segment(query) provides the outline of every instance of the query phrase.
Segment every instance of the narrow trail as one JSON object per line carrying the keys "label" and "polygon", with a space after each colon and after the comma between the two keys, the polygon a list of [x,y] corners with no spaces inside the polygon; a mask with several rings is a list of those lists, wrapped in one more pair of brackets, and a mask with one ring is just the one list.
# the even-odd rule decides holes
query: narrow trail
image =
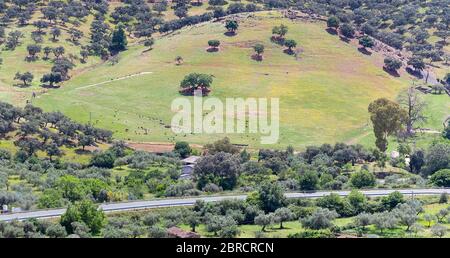
{"label": "narrow trail", "polygon": [[442,132],[435,130],[427,128],[417,128],[419,129],[415,129],[414,132],[421,133],[436,134],[441,134]]}
{"label": "narrow trail", "polygon": [[359,140],[367,136],[372,132],[369,131],[367,132],[365,132],[359,135],[349,139],[350,140],[345,141],[345,143],[349,145],[353,145],[359,142]]}
{"label": "narrow trail", "polygon": [[141,73],[133,74],[129,75],[106,81],[89,85],[84,86],[73,89],[73,90],[77,90],[89,88],[101,85],[110,83],[135,77],[150,74],[154,73],[152,72],[139,72]]}

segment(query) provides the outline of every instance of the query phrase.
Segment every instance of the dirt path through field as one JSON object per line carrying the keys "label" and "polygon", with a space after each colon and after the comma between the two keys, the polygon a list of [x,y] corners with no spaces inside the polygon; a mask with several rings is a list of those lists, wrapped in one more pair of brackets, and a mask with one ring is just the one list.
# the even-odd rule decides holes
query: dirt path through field
{"label": "dirt path through field", "polygon": [[154,73],[152,72],[139,72],[141,73],[133,74],[129,75],[106,81],[89,85],[84,86],[76,88],[73,90],[77,90],[89,88],[105,84],[130,78],[145,75]]}

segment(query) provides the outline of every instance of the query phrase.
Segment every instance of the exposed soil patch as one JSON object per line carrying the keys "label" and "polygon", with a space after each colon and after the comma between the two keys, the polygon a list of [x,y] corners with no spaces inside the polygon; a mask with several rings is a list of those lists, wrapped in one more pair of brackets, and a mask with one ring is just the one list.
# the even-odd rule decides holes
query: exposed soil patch
{"label": "exposed soil patch", "polygon": [[[145,151],[149,152],[160,153],[171,152],[174,148],[175,144],[171,143],[151,142],[127,142],[128,147],[129,147],[135,150]],[[203,146],[202,145],[190,144],[191,147],[198,148],[203,148]]]}

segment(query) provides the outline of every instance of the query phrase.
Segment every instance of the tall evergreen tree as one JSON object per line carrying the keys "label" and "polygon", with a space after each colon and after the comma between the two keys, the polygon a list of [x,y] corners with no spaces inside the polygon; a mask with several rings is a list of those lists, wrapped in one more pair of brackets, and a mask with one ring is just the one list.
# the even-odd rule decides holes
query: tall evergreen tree
{"label": "tall evergreen tree", "polygon": [[121,24],[118,24],[112,35],[111,43],[110,47],[110,51],[113,52],[118,52],[126,50],[127,44],[128,44],[126,34],[124,28],[125,27]]}

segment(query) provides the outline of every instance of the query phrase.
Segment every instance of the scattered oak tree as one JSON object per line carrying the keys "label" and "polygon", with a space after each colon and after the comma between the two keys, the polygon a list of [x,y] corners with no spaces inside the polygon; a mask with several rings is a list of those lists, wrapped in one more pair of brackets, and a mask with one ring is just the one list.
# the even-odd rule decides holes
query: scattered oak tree
{"label": "scattered oak tree", "polygon": [[193,73],[186,75],[182,81],[181,80],[180,86],[181,88],[180,93],[187,95],[193,95],[196,90],[201,90],[203,96],[208,94],[210,91],[209,87],[210,88],[213,81],[213,79],[211,75],[196,73]]}
{"label": "scattered oak tree", "polygon": [[28,72],[22,73],[17,72],[15,75],[14,80],[18,80],[22,81],[22,85],[25,87],[29,85],[33,80],[34,77],[32,73]]}
{"label": "scattered oak tree", "polygon": [[384,59],[384,66],[386,69],[387,70],[393,72],[397,72],[397,70],[401,68],[402,64],[401,61],[400,61],[396,59],[391,57],[388,57]]}
{"label": "scattered oak tree", "polygon": [[264,49],[264,45],[263,45],[259,43],[258,43],[256,44],[255,44],[253,48],[256,53],[256,54],[253,58],[258,61],[261,61],[263,58]]}
{"label": "scattered oak tree", "polygon": [[330,16],[327,21],[327,27],[330,28],[334,29],[336,32],[339,26],[339,19],[335,16]]}
{"label": "scattered oak tree", "polygon": [[218,47],[220,46],[220,41],[218,40],[210,40],[209,39],[208,44],[210,48],[207,50],[210,51],[214,52],[218,51]]}
{"label": "scattered oak tree", "polygon": [[235,20],[227,20],[225,24],[225,28],[227,29],[229,34],[235,35],[237,30],[239,26],[238,22]]}

